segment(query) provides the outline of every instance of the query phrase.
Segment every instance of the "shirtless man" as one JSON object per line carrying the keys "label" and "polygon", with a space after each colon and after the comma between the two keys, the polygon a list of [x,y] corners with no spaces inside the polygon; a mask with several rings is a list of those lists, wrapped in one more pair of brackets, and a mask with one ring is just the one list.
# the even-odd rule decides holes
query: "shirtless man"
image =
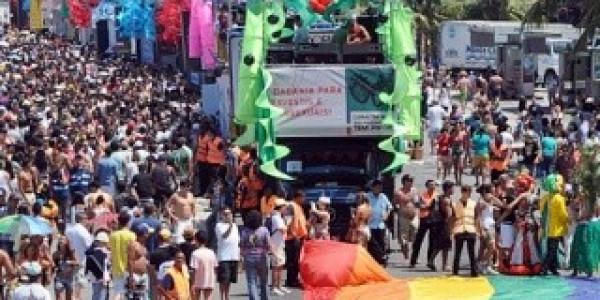
{"label": "shirtless man", "polygon": [[145,224],[140,224],[133,229],[136,235],[136,240],[129,243],[127,251],[128,251],[128,261],[127,266],[128,274],[128,291],[134,292],[143,295],[147,294],[149,287],[148,268],[151,267],[149,263],[147,250],[145,246],[146,241],[150,233],[150,228]]}
{"label": "shirtless man", "polygon": [[36,193],[38,189],[40,181],[39,174],[36,169],[32,164],[32,161],[29,159],[25,159],[22,170],[18,173],[18,185],[19,191],[27,201],[30,207],[35,203],[36,199]]}
{"label": "shirtless man", "polygon": [[471,81],[469,80],[467,72],[463,70],[459,73],[460,78],[457,83],[457,84],[456,88],[459,90],[461,107],[461,108],[464,113],[466,106],[466,101],[467,101],[469,97],[469,93],[471,89]]}
{"label": "shirtless man", "polygon": [[5,283],[10,281],[16,275],[15,270],[10,257],[4,250],[0,250],[0,300],[4,300],[5,288]]}
{"label": "shirtless man", "polygon": [[[98,182],[95,181],[90,184],[91,192],[85,198],[84,202],[87,207],[88,211],[100,210],[100,208],[109,212],[115,212],[115,205],[113,197],[108,193],[102,190]],[[100,196],[102,196],[103,200],[101,203],[97,203]]]}
{"label": "shirtless man", "polygon": [[193,227],[193,222],[195,214],[195,206],[193,194],[190,191],[190,184],[188,180],[181,180],[179,191],[172,196],[167,204],[167,211],[175,227],[175,243],[184,243],[183,234],[184,230],[188,227]]}
{"label": "shirtless man", "polygon": [[493,104],[495,104],[499,101],[501,100],[501,94],[504,81],[503,79],[498,73],[494,72],[492,76],[489,79],[489,97]]}
{"label": "shirtless man", "polygon": [[400,247],[405,259],[407,259],[410,252],[410,244],[414,241],[417,225],[415,201],[418,199],[418,191],[413,185],[414,178],[407,174],[405,174],[401,179],[402,187],[395,193],[394,204],[398,213],[398,239]]}

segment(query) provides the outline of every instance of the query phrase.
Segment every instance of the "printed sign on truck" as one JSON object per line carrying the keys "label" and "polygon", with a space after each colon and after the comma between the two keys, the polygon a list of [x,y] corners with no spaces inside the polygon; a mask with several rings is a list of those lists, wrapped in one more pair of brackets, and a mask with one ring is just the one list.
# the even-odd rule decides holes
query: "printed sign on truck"
{"label": "printed sign on truck", "polygon": [[269,69],[273,77],[273,81],[269,91],[272,103],[276,106],[284,110],[284,114],[278,118],[277,125],[278,135],[284,137],[306,137],[318,135],[328,137],[359,136],[383,136],[391,133],[391,128],[382,125],[381,122],[385,115],[385,107],[379,100],[378,96],[381,91],[391,92],[393,90],[394,74],[391,66],[348,66],[324,67],[317,66],[313,67],[277,67]]}

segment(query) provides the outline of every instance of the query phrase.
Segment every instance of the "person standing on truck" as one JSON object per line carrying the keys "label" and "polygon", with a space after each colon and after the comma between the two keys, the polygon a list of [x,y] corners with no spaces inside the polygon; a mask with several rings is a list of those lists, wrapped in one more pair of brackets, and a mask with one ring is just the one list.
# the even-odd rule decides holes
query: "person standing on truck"
{"label": "person standing on truck", "polygon": [[386,195],[382,193],[383,185],[382,180],[377,179],[372,182],[372,191],[367,194],[372,213],[369,223],[369,227],[371,231],[371,238],[368,245],[368,251],[375,260],[382,265],[387,265],[387,258],[385,250],[385,244],[386,222],[392,210],[392,205]]}

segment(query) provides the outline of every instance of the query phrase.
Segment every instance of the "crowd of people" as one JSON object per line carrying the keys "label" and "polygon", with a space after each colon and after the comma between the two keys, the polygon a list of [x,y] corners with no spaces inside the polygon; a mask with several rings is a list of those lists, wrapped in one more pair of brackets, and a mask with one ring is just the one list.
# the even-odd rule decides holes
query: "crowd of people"
{"label": "crowd of people", "polygon": [[[10,232],[0,233],[0,263],[3,269],[0,299],[50,299],[52,293],[59,299],[190,299],[201,295],[208,300],[217,280],[226,299],[228,283],[235,282],[240,251],[224,242],[225,236],[237,237],[237,228],[217,225],[224,230],[218,235],[219,247],[216,254],[207,247],[210,240],[206,230],[198,230],[195,195],[219,199],[219,188],[225,180],[228,148],[213,118],[202,115],[198,95],[181,74],[162,67],[143,65],[122,56],[98,57],[92,46],[80,46],[50,35],[8,30],[3,37],[0,53],[0,211],[0,218],[14,215],[29,216],[53,230],[51,235],[32,235]],[[224,221],[228,211],[223,210]]]}
{"label": "crowd of people", "polygon": [[[575,181],[575,171],[578,167],[585,147],[596,147],[596,109],[592,98],[586,99],[572,117],[562,113],[565,104],[556,97],[551,104],[551,114],[545,113],[538,103],[524,98],[519,101],[519,120],[513,126],[500,106],[503,78],[492,71],[489,76],[469,74],[463,71],[455,79],[445,72],[438,73],[429,68],[423,84],[423,114],[425,122],[425,132],[430,142],[428,149],[429,155],[437,158],[437,178],[426,181],[422,190],[414,182],[414,178],[407,174],[402,177],[402,185],[395,195],[393,203],[398,214],[398,235],[401,251],[411,267],[415,267],[424,238],[428,234],[429,240],[426,267],[437,271],[435,259],[442,252],[442,270],[448,270],[448,253],[454,246],[453,274],[457,274],[462,248],[466,241],[471,275],[500,273],[523,275],[550,273],[557,275],[560,268],[572,269],[575,274],[581,273],[579,257],[570,253],[571,244],[577,224],[595,222],[600,215],[600,209],[589,205],[584,192]],[[558,174],[560,188],[556,191],[543,191],[541,182],[553,174]],[[475,185],[465,184],[465,176],[475,176]],[[598,266],[583,271],[590,277]],[[456,102],[450,96],[458,91]],[[550,198],[553,192],[559,196]],[[479,251],[474,247],[478,241]]]}
{"label": "crowd of people", "polygon": [[[30,235],[11,232],[0,233],[0,299],[53,299],[118,299],[229,299],[231,285],[236,283],[240,272],[245,273],[250,300],[290,294],[290,288],[300,288],[299,263],[302,244],[306,239],[325,240],[334,238],[361,245],[383,266],[388,262],[390,250],[385,241],[388,230],[395,228],[400,250],[409,267],[416,267],[423,240],[429,236],[426,268],[437,271],[436,258],[441,253],[441,270],[458,274],[461,252],[465,242],[471,266],[469,274],[558,274],[559,267],[568,267],[570,240],[574,224],[597,220],[600,210],[584,205],[584,197],[573,181],[582,148],[597,145],[594,101],[584,101],[585,108],[568,122],[562,112],[562,103],[556,102],[549,118],[536,103],[521,106],[520,121],[512,127],[500,108],[502,76],[471,76],[461,71],[458,79],[428,71],[424,83],[424,113],[427,137],[431,141],[429,155],[437,157],[437,178],[425,181],[422,190],[409,173],[401,175],[401,185],[390,199],[382,191],[382,182],[376,179],[359,195],[345,237],[331,237],[329,230],[331,199],[323,196],[314,203],[306,203],[303,190],[285,191],[259,171],[258,153],[254,147],[235,147],[223,138],[215,120],[200,113],[199,97],[179,73],[142,64],[118,56],[99,58],[91,46],[79,46],[49,35],[7,31],[0,52],[0,218],[15,215],[29,216],[53,229],[51,235]],[[562,198],[541,198],[540,181],[552,174],[560,174]],[[198,197],[209,198],[212,211],[206,220],[199,221]],[[465,176],[475,176],[475,185],[466,184]],[[454,246],[454,259],[449,267],[447,257]],[[452,101],[452,90],[459,90],[459,101]],[[559,245],[565,250],[564,260],[558,258]]]}

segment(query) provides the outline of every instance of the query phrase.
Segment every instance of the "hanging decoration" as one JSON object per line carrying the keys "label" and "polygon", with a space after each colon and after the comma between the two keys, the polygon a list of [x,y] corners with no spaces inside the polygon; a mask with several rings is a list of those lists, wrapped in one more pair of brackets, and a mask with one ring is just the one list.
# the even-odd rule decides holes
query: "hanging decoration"
{"label": "hanging decoration", "polygon": [[189,46],[189,58],[200,58],[204,70],[211,70],[215,68],[216,46],[213,13],[213,7],[211,1],[199,0],[192,0],[191,5],[188,42]]}
{"label": "hanging decoration", "polygon": [[30,0],[29,3],[30,30],[40,30],[44,28],[43,19],[42,4],[42,0]]}
{"label": "hanging decoration", "polygon": [[236,108],[236,122],[246,126],[246,132],[237,139],[236,143],[243,146],[257,142],[259,157],[261,162],[260,170],[266,174],[279,179],[292,179],[288,175],[278,170],[275,163],[279,159],[289,154],[289,148],[276,144],[274,120],[284,112],[280,109],[275,107],[270,103],[268,90],[272,79],[270,73],[265,67],[266,53],[270,43],[276,42],[281,38],[290,36],[294,33],[288,29],[284,28],[285,14],[283,1],[275,1],[271,2],[256,0],[247,1],[246,20],[242,45],[242,62],[239,73],[239,88],[240,100]]}
{"label": "hanging decoration", "polygon": [[188,11],[190,10],[190,1],[188,0],[180,1],[182,0],[165,0],[162,4],[156,16],[156,21],[160,28],[159,40],[167,44],[176,45],[180,43],[181,37],[182,22],[181,17],[181,12]]}
{"label": "hanging decoration", "polygon": [[128,38],[140,38],[154,40],[156,34],[154,16],[154,12],[155,0],[120,0],[119,3],[121,9],[118,16],[120,26],[119,31],[121,37]]}
{"label": "hanging decoration", "polygon": [[420,74],[416,67],[416,48],[412,31],[412,22],[413,18],[411,10],[398,1],[392,1],[385,2],[384,13],[379,21],[383,24],[377,30],[383,40],[383,46],[385,55],[393,65],[396,73],[393,94],[380,93],[380,101],[387,105],[388,111],[382,123],[393,128],[391,136],[379,144],[380,149],[393,154],[393,161],[382,172],[394,172],[401,166],[407,163],[410,157],[406,153],[405,136],[420,137],[420,87],[419,82]]}
{"label": "hanging decoration", "polygon": [[96,22],[100,20],[109,20],[113,19],[114,20],[116,16],[115,13],[115,5],[113,2],[104,0],[106,1],[102,1],[95,7],[94,8],[92,12],[92,22]]}
{"label": "hanging decoration", "polygon": [[81,0],[68,0],[67,4],[68,4],[69,17],[71,22],[75,28],[89,28],[91,24],[91,8],[87,5]]}

